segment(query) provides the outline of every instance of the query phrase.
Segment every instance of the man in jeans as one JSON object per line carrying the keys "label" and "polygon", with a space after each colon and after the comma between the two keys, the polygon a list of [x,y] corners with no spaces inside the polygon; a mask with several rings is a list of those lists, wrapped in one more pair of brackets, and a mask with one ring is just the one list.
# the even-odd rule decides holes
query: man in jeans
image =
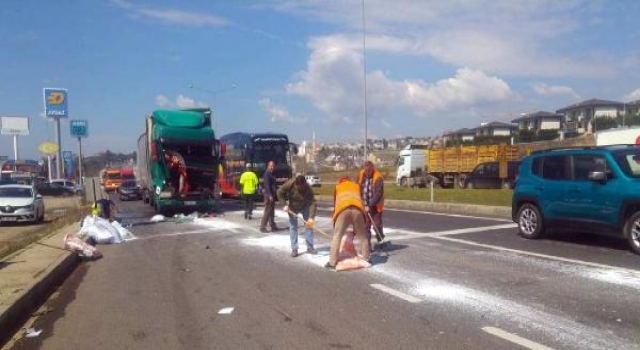
{"label": "man in jeans", "polygon": [[272,232],[278,231],[280,230],[275,223],[274,219],[275,203],[277,196],[277,186],[276,179],[273,174],[275,164],[274,161],[269,161],[267,167],[267,171],[264,172],[263,181],[264,211],[260,227],[260,232],[264,233],[268,232],[266,228],[268,222]]}
{"label": "man in jeans", "polygon": [[372,225],[375,231],[377,241],[376,248],[384,248],[389,242],[385,237],[383,230],[382,216],[384,205],[384,181],[382,176],[379,171],[375,169],[372,161],[366,161],[358,177],[358,182],[362,199],[365,206],[366,215],[365,216],[368,236],[370,242],[371,234]]}
{"label": "man in jeans", "polygon": [[305,235],[305,239],[307,247],[307,253],[315,255],[318,252],[314,249],[313,224],[317,209],[315,198],[314,194],[303,175],[299,175],[294,178],[287,181],[277,190],[278,199],[281,203],[285,203],[283,210],[289,214],[291,250],[291,257],[298,257],[298,214],[302,214],[303,219],[306,224]]}

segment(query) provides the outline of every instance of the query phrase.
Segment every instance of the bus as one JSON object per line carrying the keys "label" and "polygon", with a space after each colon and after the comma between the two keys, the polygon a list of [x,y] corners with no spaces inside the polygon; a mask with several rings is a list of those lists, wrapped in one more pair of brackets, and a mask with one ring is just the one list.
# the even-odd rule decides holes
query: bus
{"label": "bus", "polygon": [[219,176],[220,180],[221,193],[223,197],[239,197],[241,193],[241,187],[239,183],[240,176],[246,169],[246,163],[251,164],[260,181],[260,187],[256,194],[262,196],[262,178],[269,161],[275,161],[274,175],[279,186],[291,178],[292,174],[293,155],[297,154],[298,150],[296,145],[289,142],[287,135],[275,133],[254,133],[236,132],[224,135],[220,139],[226,150],[224,166]]}

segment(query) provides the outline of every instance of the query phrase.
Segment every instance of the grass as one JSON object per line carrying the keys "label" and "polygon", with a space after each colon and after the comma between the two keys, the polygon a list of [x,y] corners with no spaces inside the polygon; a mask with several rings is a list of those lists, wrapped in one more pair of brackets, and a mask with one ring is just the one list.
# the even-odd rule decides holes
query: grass
{"label": "grass", "polygon": [[[433,194],[434,202],[456,203],[497,206],[511,206],[512,190],[492,189],[445,189],[435,188]],[[395,174],[391,172],[396,169],[387,169],[383,168],[381,171],[387,180],[385,184],[385,199],[424,201],[431,201],[431,192],[429,188],[424,189],[416,188],[402,188],[394,183],[388,182],[395,180]],[[350,176],[352,179],[357,180],[357,170],[352,171],[328,172],[319,174],[323,184],[322,188],[314,188],[315,195],[325,195],[332,196],[336,182],[342,176]]]}

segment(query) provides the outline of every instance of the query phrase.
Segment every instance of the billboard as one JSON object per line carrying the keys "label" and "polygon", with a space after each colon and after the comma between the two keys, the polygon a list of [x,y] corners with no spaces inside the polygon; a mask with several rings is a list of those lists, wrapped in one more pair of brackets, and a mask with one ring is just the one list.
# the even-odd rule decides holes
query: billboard
{"label": "billboard", "polygon": [[44,88],[45,116],[49,118],[64,118],[68,117],[67,89],[55,88]]}
{"label": "billboard", "polygon": [[28,117],[1,117],[0,120],[1,125],[0,134],[5,135],[29,135],[29,121]]}

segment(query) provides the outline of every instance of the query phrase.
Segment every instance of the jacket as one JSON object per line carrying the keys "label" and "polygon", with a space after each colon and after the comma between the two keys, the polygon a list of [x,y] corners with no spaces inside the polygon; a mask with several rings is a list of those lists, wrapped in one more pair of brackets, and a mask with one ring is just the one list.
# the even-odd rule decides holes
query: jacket
{"label": "jacket", "polygon": [[251,170],[246,170],[241,176],[239,182],[242,187],[242,194],[255,194],[258,183],[259,183],[257,175]]}
{"label": "jacket", "polygon": [[267,170],[264,174],[263,177],[263,182],[264,196],[266,197],[273,196],[275,200],[276,198],[277,200],[277,183],[273,173]]}
{"label": "jacket", "polygon": [[[372,185],[372,193],[370,201],[368,204],[369,208],[375,208],[377,212],[382,212],[384,207],[384,181],[382,176],[378,170],[374,170],[373,174]],[[363,199],[364,192],[365,174],[364,170],[360,170],[358,177],[358,184],[360,187],[360,194]]]}
{"label": "jacket", "polygon": [[360,195],[359,186],[352,181],[344,181],[336,185],[334,193],[334,211],[332,219],[334,223],[341,212],[350,207],[354,207],[360,210],[364,216],[365,211],[364,204]]}
{"label": "jacket", "polygon": [[303,196],[294,185],[295,177],[286,182],[277,190],[278,200],[281,203],[286,203],[288,202],[289,210],[295,214],[300,212],[307,207],[309,208],[309,217],[313,219],[316,215],[317,207],[313,191],[310,188],[306,196]]}

